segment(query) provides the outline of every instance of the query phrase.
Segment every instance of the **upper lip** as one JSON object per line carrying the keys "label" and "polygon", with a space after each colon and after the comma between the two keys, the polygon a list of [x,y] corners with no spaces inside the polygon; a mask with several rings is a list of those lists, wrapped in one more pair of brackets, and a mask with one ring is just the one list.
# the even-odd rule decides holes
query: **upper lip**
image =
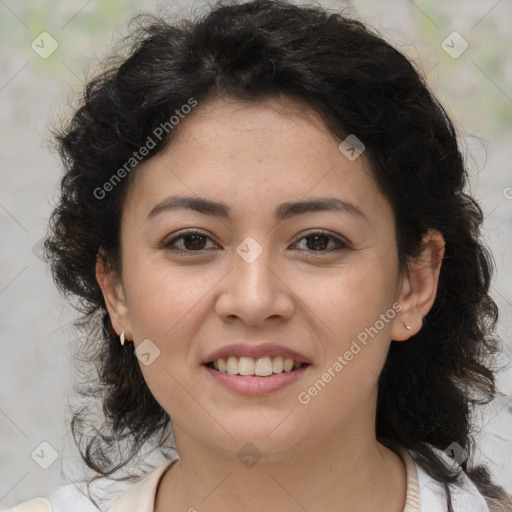
{"label": "upper lip", "polygon": [[212,352],[204,359],[203,364],[206,364],[217,360],[221,358],[227,358],[231,356],[238,357],[250,357],[256,359],[264,356],[290,358],[297,362],[307,363],[310,364],[310,361],[303,355],[289,348],[276,344],[262,343],[264,344],[252,344],[245,343],[241,344],[233,344],[218,349]]}

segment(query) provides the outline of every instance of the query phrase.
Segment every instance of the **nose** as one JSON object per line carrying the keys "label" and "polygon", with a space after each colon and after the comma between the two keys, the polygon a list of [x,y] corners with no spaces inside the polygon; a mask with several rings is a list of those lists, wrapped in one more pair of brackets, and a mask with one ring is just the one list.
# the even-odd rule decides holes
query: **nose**
{"label": "nose", "polygon": [[282,272],[282,266],[275,264],[275,259],[267,245],[255,259],[245,257],[242,251],[235,253],[233,267],[223,280],[221,290],[216,305],[216,313],[225,321],[233,321],[238,319],[249,325],[254,326],[282,321],[292,317],[295,307],[293,294]]}

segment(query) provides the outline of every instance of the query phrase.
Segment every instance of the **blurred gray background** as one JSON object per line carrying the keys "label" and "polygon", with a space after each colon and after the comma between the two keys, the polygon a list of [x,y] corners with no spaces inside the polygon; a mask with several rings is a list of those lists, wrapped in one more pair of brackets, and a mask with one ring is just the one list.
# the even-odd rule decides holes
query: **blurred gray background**
{"label": "blurred gray background", "polygon": [[[68,403],[72,398],[72,367],[69,350],[76,338],[71,325],[74,313],[57,292],[39,253],[49,214],[57,196],[61,167],[58,158],[50,153],[46,142],[51,124],[70,114],[68,106],[82,89],[84,80],[97,70],[96,59],[106,55],[114,41],[124,34],[127,21],[133,14],[164,9],[188,15],[205,8],[203,2],[155,2],[131,0],[75,0],[47,2],[20,0],[0,0],[0,144],[1,148],[0,171],[0,329],[2,356],[0,363],[0,508],[5,508],[38,495],[46,495],[52,489],[84,473],[69,433]],[[429,84],[456,123],[471,174],[471,191],[485,211],[485,237],[498,265],[492,293],[500,308],[499,332],[505,344],[504,365],[512,361],[512,150],[512,0],[494,0],[435,2],[431,0],[383,0],[376,2],[354,0],[349,3],[333,1],[319,3],[332,9],[349,8],[355,16],[378,29],[386,38],[418,63],[425,73]],[[503,396],[485,410],[479,420],[478,459],[488,463],[496,481],[512,492],[512,369],[499,375],[499,383]]]}

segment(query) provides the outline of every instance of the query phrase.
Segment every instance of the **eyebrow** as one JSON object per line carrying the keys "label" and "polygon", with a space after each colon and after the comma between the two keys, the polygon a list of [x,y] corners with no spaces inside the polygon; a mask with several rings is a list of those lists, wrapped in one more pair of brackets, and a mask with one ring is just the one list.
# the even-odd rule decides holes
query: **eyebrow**
{"label": "eyebrow", "polygon": [[[311,212],[330,211],[336,211],[349,214],[355,217],[358,217],[368,222],[368,220],[364,213],[354,204],[334,197],[325,197],[308,200],[293,202],[286,202],[281,204],[275,209],[274,216],[279,221],[298,215]],[[197,212],[226,219],[230,219],[232,210],[228,205],[200,197],[172,196],[160,202],[150,211],[146,220],[148,220],[160,214],[176,209],[190,209]]]}

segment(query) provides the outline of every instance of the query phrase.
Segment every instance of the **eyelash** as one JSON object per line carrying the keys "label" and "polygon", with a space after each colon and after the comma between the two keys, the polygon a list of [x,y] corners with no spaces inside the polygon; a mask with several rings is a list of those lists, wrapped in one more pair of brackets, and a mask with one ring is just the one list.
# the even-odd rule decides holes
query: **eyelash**
{"label": "eyelash", "polygon": [[[188,236],[199,235],[211,240],[211,238],[203,232],[192,229],[180,233],[180,234],[169,241],[162,244],[163,248],[172,252],[190,255],[197,252],[199,255],[203,255],[209,249],[201,249],[196,251],[192,250],[180,249],[173,246],[176,242],[185,238]],[[343,241],[324,230],[319,230],[315,231],[311,231],[302,235],[298,241],[306,239],[315,235],[319,235],[327,237],[331,241],[337,244],[338,248],[327,250],[308,250],[307,252],[314,254],[319,253],[330,253],[339,251],[349,249],[349,244]]]}

